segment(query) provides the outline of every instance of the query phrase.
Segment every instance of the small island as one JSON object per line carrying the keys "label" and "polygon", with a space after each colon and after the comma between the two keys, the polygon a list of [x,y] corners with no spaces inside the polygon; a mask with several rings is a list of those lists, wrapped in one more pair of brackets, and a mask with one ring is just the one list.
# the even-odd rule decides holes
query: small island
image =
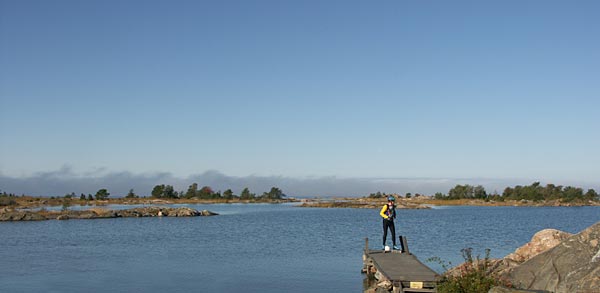
{"label": "small island", "polygon": [[58,220],[81,219],[125,218],[134,217],[185,217],[208,216],[213,216],[219,214],[206,210],[200,211],[186,207],[172,208],[168,207],[150,206],[130,209],[118,210],[111,210],[100,208],[92,208],[78,211],[65,209],[58,211],[50,211],[43,209],[35,211],[27,210],[17,210],[5,208],[0,210],[0,221],[35,221],[50,220],[54,219]]}
{"label": "small island", "polygon": [[[132,188],[124,197],[109,198],[110,192],[106,189],[99,189],[95,195],[90,194],[77,196],[74,192],[63,196],[37,197],[25,195],[18,196],[4,192],[0,192],[0,221],[34,221],[55,219],[59,220],[76,219],[92,219],[138,217],[181,217],[212,216],[218,214],[207,210],[200,211],[186,207],[168,207],[164,205],[181,204],[245,203],[273,203],[292,202],[296,199],[288,198],[278,187],[272,187],[270,191],[258,196],[245,187],[239,196],[234,194],[231,189],[215,192],[212,188],[205,186],[199,189],[198,184],[192,183],[186,192],[176,191],[173,186],[163,184],[154,186],[150,197],[139,197]],[[144,205],[144,207],[111,210],[104,208],[110,205]],[[51,207],[61,207],[60,210],[53,209],[47,210]],[[74,209],[75,205],[81,208]]]}

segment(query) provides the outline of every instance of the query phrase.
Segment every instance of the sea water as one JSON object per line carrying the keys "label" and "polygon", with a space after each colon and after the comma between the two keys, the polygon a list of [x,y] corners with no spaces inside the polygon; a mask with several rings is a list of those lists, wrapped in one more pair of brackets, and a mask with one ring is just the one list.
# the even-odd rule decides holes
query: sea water
{"label": "sea water", "polygon": [[[362,252],[368,236],[371,249],[380,249],[382,244],[382,221],[375,209],[337,209],[301,208],[291,204],[216,204],[212,205],[184,205],[197,209],[208,209],[221,215],[212,217],[170,218],[130,218],[29,222],[0,222],[0,291],[5,292],[359,292],[363,291]],[[471,247],[474,253],[483,255],[490,248],[492,257],[502,257],[529,241],[538,230],[550,228],[576,233],[600,220],[600,207],[458,207],[436,207],[425,210],[398,210],[395,234],[407,236],[410,251],[426,264],[438,271],[442,270],[438,263],[425,262],[429,257],[437,257],[457,265],[462,262],[461,249]]]}

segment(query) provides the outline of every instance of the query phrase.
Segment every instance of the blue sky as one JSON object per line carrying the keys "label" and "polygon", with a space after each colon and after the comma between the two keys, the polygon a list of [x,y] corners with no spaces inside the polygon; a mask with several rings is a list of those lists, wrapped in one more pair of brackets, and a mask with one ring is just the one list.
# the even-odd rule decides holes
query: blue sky
{"label": "blue sky", "polygon": [[[535,181],[600,188],[600,142],[598,112],[600,108],[600,2],[594,1],[106,1],[0,1],[0,176],[13,182],[55,172],[59,178],[96,178],[123,173],[146,178],[161,174],[182,181],[215,170],[225,178],[282,178],[293,179],[338,178],[341,185],[352,179],[398,179],[449,180],[453,183],[501,181],[504,186]],[[412,189],[400,184],[387,191],[402,193]],[[13,183],[10,191],[19,193],[31,190]],[[311,193],[328,194],[327,187]]]}

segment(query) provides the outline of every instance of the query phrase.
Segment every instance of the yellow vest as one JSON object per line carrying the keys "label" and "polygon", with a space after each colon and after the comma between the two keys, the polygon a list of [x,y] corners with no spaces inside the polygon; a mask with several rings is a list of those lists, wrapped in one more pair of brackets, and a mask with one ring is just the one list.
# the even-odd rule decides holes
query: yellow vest
{"label": "yellow vest", "polygon": [[384,218],[384,219],[388,219],[389,218],[386,214],[386,213],[388,209],[388,205],[386,203],[382,208],[380,212],[380,216]]}

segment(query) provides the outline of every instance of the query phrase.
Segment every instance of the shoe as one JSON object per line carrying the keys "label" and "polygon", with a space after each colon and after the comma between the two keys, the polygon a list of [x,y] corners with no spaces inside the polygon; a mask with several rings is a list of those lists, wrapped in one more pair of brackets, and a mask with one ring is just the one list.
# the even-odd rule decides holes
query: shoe
{"label": "shoe", "polygon": [[386,245],[382,246],[382,250],[386,251],[385,250],[385,246]]}
{"label": "shoe", "polygon": [[400,248],[398,248],[395,244],[393,247],[394,250],[400,250]]}

